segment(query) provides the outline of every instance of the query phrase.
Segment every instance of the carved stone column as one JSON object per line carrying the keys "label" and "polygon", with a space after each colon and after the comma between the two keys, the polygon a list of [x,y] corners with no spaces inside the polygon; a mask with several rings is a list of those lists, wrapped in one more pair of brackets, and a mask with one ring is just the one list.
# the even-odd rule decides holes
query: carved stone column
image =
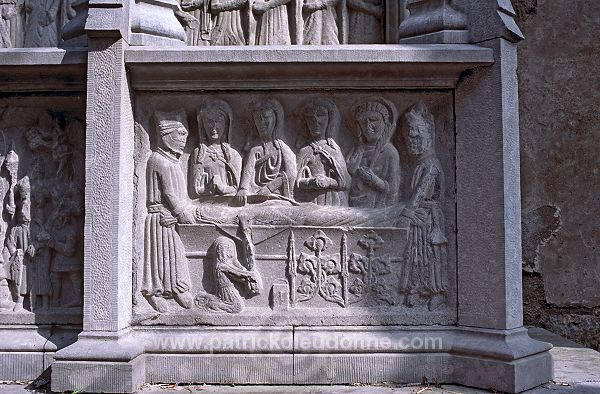
{"label": "carved stone column", "polygon": [[129,33],[129,3],[120,0],[106,1],[90,0],[85,29],[89,42],[87,96],[86,162],[84,272],[84,319],[83,330],[76,343],[57,352],[52,370],[52,388],[57,392],[76,389],[91,392],[107,391],[114,392],[134,391],[143,381],[143,364],[139,356],[142,351],[131,340],[129,327],[131,318],[132,302],[131,276],[132,211],[133,143],[133,112],[125,65],[124,52],[128,46],[126,39]]}
{"label": "carved stone column", "polygon": [[423,43],[427,44],[440,43],[468,43],[469,35],[467,28],[467,19],[465,15],[453,8],[452,0],[407,0],[407,7],[410,14],[400,25],[399,30],[400,43]]}

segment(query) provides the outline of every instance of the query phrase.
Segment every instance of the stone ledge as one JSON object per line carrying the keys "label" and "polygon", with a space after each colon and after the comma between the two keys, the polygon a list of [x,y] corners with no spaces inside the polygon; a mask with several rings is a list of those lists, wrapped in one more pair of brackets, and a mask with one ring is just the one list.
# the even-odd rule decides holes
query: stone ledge
{"label": "stone ledge", "polygon": [[493,52],[488,49],[472,45],[449,45],[352,45],[333,47],[286,46],[282,47],[251,47],[167,48],[131,47],[126,51],[125,58],[130,73],[132,85],[135,90],[152,91],[192,91],[212,89],[223,90],[255,89],[259,90],[350,89],[451,89],[455,87],[462,72],[468,69],[494,64]]}
{"label": "stone ledge", "polygon": [[189,47],[181,48],[131,47],[126,51],[125,59],[126,63],[321,63],[325,62],[334,63],[453,63],[487,65],[494,63],[493,50],[474,45],[456,44],[407,45],[364,45],[322,46],[271,46],[267,47],[251,46],[227,47]]}
{"label": "stone ledge", "polygon": [[87,50],[83,48],[64,49],[58,48],[16,48],[14,49],[0,49],[0,66],[23,66],[64,65],[83,64],[87,63]]}

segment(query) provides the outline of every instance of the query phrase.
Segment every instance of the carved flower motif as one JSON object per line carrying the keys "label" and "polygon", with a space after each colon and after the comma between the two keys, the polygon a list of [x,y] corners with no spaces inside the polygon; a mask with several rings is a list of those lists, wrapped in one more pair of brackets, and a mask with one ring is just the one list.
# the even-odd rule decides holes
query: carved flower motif
{"label": "carved flower motif", "polygon": [[360,297],[364,295],[366,289],[366,285],[365,284],[361,279],[357,278],[356,278],[353,282],[349,289],[350,293],[358,297]]}
{"label": "carved flower motif", "polygon": [[316,257],[309,255],[305,253],[301,253],[298,260],[298,271],[301,273],[315,275],[316,267]]}
{"label": "carved flower motif", "polygon": [[373,259],[371,268],[374,274],[379,275],[385,275],[391,273],[391,271],[389,267],[389,256],[385,255],[387,256],[378,257]]}
{"label": "carved flower motif", "polygon": [[373,251],[385,243],[383,240],[374,230],[370,230],[367,234],[363,235],[363,237],[358,241],[358,245],[364,249],[369,251]]}
{"label": "carved flower motif", "polygon": [[307,248],[316,253],[318,252],[322,252],[330,246],[332,245],[332,241],[322,230],[318,230],[307,240],[306,240],[304,244]]}
{"label": "carved flower motif", "polygon": [[338,290],[341,289],[341,285],[339,281],[333,277],[329,277],[326,282],[321,285],[321,288],[323,292],[327,297],[331,297],[337,295]]}
{"label": "carved flower motif", "polygon": [[300,294],[307,297],[311,297],[313,295],[315,286],[311,281],[306,278],[304,278],[296,291]]}
{"label": "carved flower motif", "polygon": [[328,256],[322,260],[321,265],[322,263],[322,269],[328,274],[339,274],[341,271],[341,266],[339,260],[339,256],[334,255],[332,256]]}
{"label": "carved flower motif", "polygon": [[350,257],[349,262],[348,268],[350,272],[357,273],[366,273],[363,260],[364,258],[361,254],[352,253]]}
{"label": "carved flower motif", "polygon": [[390,305],[395,305],[396,301],[393,297],[391,293],[390,288],[389,286],[384,284],[377,283],[372,286],[372,290],[375,296],[378,300],[383,301],[389,304]]}

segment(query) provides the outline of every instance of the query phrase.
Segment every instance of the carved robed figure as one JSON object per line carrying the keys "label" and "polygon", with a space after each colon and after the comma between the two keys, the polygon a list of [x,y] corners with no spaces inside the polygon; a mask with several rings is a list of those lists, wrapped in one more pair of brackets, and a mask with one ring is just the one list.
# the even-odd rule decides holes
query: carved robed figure
{"label": "carved robed figure", "polygon": [[296,175],[296,158],[294,153],[282,139],[284,124],[284,111],[280,103],[274,98],[252,104],[252,116],[258,135],[258,139],[246,155],[243,166],[240,185],[236,198],[238,204],[245,205],[249,197],[253,200],[260,201],[265,201],[271,198],[281,198],[289,200],[293,197],[293,188]]}
{"label": "carved robed figure", "polygon": [[211,14],[209,9],[210,5],[210,0],[181,0],[181,6],[182,10],[187,12],[198,21],[198,27],[194,24],[184,24],[187,36],[187,44],[191,46],[206,46],[211,44],[210,39],[212,24]]}
{"label": "carved robed figure", "polygon": [[398,202],[399,188],[401,178],[400,163],[398,150],[389,142],[396,128],[396,110],[393,104],[386,99],[376,97],[365,100],[355,105],[352,111],[357,127],[357,144],[347,159],[348,170],[352,176],[352,181],[349,193],[349,200],[350,206],[367,208],[379,208],[393,205]]}
{"label": "carved robed figure", "polygon": [[17,7],[16,0],[0,0],[0,48],[10,48],[14,46],[13,40],[11,37],[11,32],[10,28],[11,20],[14,20],[17,16]]}
{"label": "carved robed figure", "polygon": [[292,0],[255,0],[252,4],[252,11],[257,21],[255,43],[257,45],[291,45],[291,38],[289,24],[287,6]]}
{"label": "carved robed figure", "polygon": [[306,145],[300,149],[297,158],[298,173],[294,195],[295,199],[300,202],[312,202],[319,205],[348,206],[348,200],[347,192],[351,180],[342,151],[333,137],[337,135],[340,124],[340,113],[335,103],[328,99],[316,99],[306,102],[303,108],[302,115],[309,138]]}
{"label": "carved robed figure", "polygon": [[429,310],[434,310],[445,302],[448,286],[447,247],[448,241],[445,235],[445,226],[443,210],[444,184],[444,173],[440,162],[436,154],[434,142],[435,132],[434,118],[425,105],[422,101],[412,107],[405,115],[408,126],[409,152],[417,159],[411,181],[411,195],[402,213],[404,217],[408,218],[410,223],[409,238],[405,259],[406,262],[400,288],[405,296],[405,305],[414,306],[420,298],[427,298]]}
{"label": "carved robed figure", "polygon": [[145,223],[145,254],[141,292],[158,312],[167,312],[168,305],[165,299],[173,298],[180,305],[185,308],[192,308],[193,298],[190,293],[191,286],[187,259],[184,248],[176,227],[177,223],[194,223],[194,208],[189,201],[184,175],[180,166],[180,159],[186,144],[188,133],[180,115],[159,115],[157,125],[158,145],[151,154],[147,162],[147,207],[148,213]]}
{"label": "carved robed figure", "polygon": [[231,108],[225,101],[211,98],[204,102],[197,115],[199,131],[199,145],[191,154],[190,168],[192,191],[194,196],[207,195],[232,195],[236,193],[240,181],[242,162],[240,154],[231,146],[229,142],[232,129],[233,115]]}
{"label": "carved robed figure", "polygon": [[[341,0],[304,0],[302,5],[303,27],[303,45],[335,45],[339,44],[338,10],[336,9]],[[345,9],[340,12],[345,13]]]}

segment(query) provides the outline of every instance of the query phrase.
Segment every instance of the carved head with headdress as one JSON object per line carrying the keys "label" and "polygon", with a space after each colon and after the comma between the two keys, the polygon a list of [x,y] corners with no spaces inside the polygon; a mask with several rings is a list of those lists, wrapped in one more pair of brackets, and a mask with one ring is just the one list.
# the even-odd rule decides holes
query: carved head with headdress
{"label": "carved head with headdress", "polygon": [[332,100],[325,98],[317,98],[306,101],[302,108],[302,115],[306,125],[309,136],[313,140],[332,138],[337,135],[340,125],[341,116],[336,104]]}
{"label": "carved head with headdress", "polygon": [[405,116],[408,126],[408,146],[410,153],[417,156],[430,151],[434,149],[435,125],[435,121],[433,116],[423,101],[419,101],[419,102],[410,107]]}
{"label": "carved head with headdress", "polygon": [[251,108],[252,116],[256,129],[261,140],[265,141],[270,140],[274,141],[278,139],[283,135],[284,117],[284,111],[280,101],[273,99],[267,99],[262,101],[252,103]]}
{"label": "carved head with headdress", "polygon": [[158,112],[155,115],[156,132],[158,137],[158,145],[162,148],[167,150],[179,156],[183,153],[187,141],[188,133],[185,113],[181,112],[168,113]]}
{"label": "carved head with headdress", "polygon": [[12,180],[16,182],[18,175],[19,157],[12,146],[5,158],[4,163],[5,168],[6,168],[10,175]]}
{"label": "carved head with headdress", "polygon": [[232,130],[233,113],[231,108],[228,103],[220,99],[208,98],[202,105],[198,112],[197,118],[199,130],[199,139],[201,144],[209,145],[213,143],[229,143]]}
{"label": "carved head with headdress", "polygon": [[358,126],[358,138],[361,143],[367,145],[376,145],[382,147],[389,142],[396,128],[397,116],[397,112],[395,106],[389,101],[380,97],[370,97],[360,102],[353,107],[354,117]]}

